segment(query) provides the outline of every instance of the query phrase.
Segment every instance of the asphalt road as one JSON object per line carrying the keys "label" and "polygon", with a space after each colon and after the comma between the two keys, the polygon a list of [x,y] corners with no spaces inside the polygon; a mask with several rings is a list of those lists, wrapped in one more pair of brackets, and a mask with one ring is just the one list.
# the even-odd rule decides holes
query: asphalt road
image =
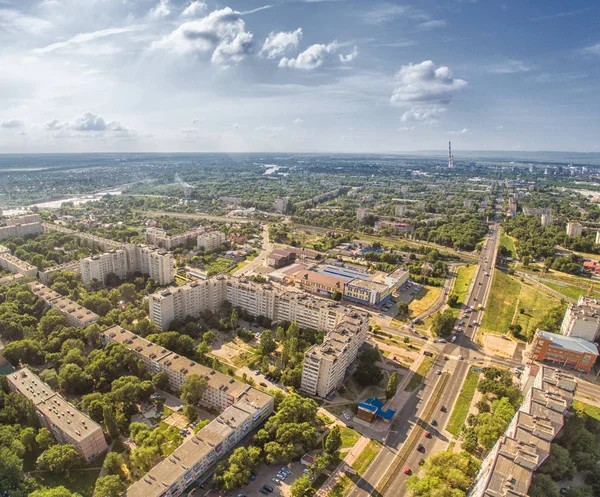
{"label": "asphalt road", "polygon": [[[429,343],[426,349],[437,353],[433,366],[418,389],[411,395],[402,409],[393,420],[383,448],[349,494],[350,497],[365,497],[369,495],[380,495],[377,489],[390,467],[394,470],[384,495],[402,496],[407,495],[405,469],[409,468],[411,473],[419,470],[419,462],[429,454],[443,448],[449,441],[440,429],[445,427],[467,372],[473,361],[483,361],[484,353],[474,342],[479,330],[483,311],[476,311],[478,304],[485,305],[491,285],[499,236],[499,225],[493,224],[490,228],[490,234],[480,255],[480,263],[477,269],[464,306],[459,315],[458,321],[465,320],[464,333],[457,333],[456,343]],[[426,430],[432,434],[431,439],[424,436]],[[423,447],[423,452],[415,450],[420,443]],[[442,406],[446,406],[446,413],[441,410]],[[471,306],[476,310],[469,312]]]}

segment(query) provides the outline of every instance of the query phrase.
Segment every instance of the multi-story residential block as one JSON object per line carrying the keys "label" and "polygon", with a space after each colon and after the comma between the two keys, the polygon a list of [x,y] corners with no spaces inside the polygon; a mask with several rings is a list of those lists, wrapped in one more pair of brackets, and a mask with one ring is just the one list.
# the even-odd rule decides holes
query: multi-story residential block
{"label": "multi-story residential block", "polygon": [[273,397],[261,391],[249,387],[240,397],[237,402],[226,409],[216,418],[176,449],[173,454],[154,466],[145,476],[129,487],[123,497],[176,497],[204,474],[221,458],[270,415],[273,410]]}
{"label": "multi-story residential block", "polygon": [[541,215],[541,225],[545,227],[548,227],[552,225],[553,221],[553,217],[551,213],[544,213],[542,214]]}
{"label": "multi-story residential block", "polygon": [[581,296],[576,304],[569,304],[564,317],[561,327],[561,333],[566,336],[577,337],[590,341],[596,341],[600,333],[600,303],[597,299]]}
{"label": "multi-story residential block", "polygon": [[7,247],[3,245],[0,245],[0,254],[10,253],[10,249]]}
{"label": "multi-story residential block", "polygon": [[76,231],[56,224],[48,223],[42,223],[42,229],[44,233],[51,232],[59,232],[74,235],[88,242],[92,246],[96,246],[105,251],[119,249],[123,247],[123,244],[106,238],[100,237],[86,233]]}
{"label": "multi-story residential block", "polygon": [[595,243],[596,245],[600,244],[600,231],[598,231],[596,232]]}
{"label": "multi-story residential block", "polygon": [[26,277],[35,277],[38,271],[36,267],[11,255],[7,252],[5,252],[0,254],[0,267],[15,274],[20,274]]}
{"label": "multi-story residential block", "polygon": [[369,209],[365,207],[366,208],[358,208],[356,211],[357,220],[362,221],[367,217],[368,217],[370,213]]}
{"label": "multi-story residential block", "polygon": [[31,213],[29,214],[25,214],[7,218],[5,222],[6,226],[13,226],[21,224],[39,223],[41,220],[40,215],[35,213]]}
{"label": "multi-story residential block", "polygon": [[565,417],[572,403],[576,388],[575,378],[560,371],[543,366],[532,365],[527,367],[522,377],[521,386],[524,391],[524,400],[505,432],[483,461],[474,485],[468,497],[499,497],[503,496],[526,497],[534,474],[550,454],[551,442],[558,436],[564,425]]}
{"label": "multi-story residential block", "polygon": [[208,231],[198,234],[197,239],[197,245],[204,248],[206,250],[211,250],[216,248],[226,242],[226,238],[223,232],[217,231]]}
{"label": "multi-story residential block", "polygon": [[81,259],[80,263],[82,280],[85,286],[89,285],[93,279],[105,284],[106,279],[109,274],[113,274],[122,279],[126,277],[128,273],[127,254],[124,249],[116,249],[99,255],[95,255]]}
{"label": "multi-story residential block", "polygon": [[365,341],[368,327],[368,316],[362,313],[352,312],[343,316],[333,331],[327,334],[322,344],[314,345],[305,351],[301,383],[301,390],[309,394],[326,397],[342,385],[347,369],[356,358],[359,349]]}
{"label": "multi-story residential block", "polygon": [[85,327],[94,323],[100,319],[98,315],[66,297],[65,297],[41,283],[31,281],[30,285],[31,291],[51,309],[56,309],[64,315],[69,326]]}
{"label": "multi-story residential block", "polygon": [[407,209],[405,204],[397,204],[399,205],[395,205],[395,216],[404,216],[406,213]]}
{"label": "multi-story residential block", "polygon": [[38,277],[43,284],[48,284],[48,280],[51,274],[60,271],[69,271],[81,276],[81,266],[80,261],[73,261],[49,267],[42,270],[38,271]]}
{"label": "multi-story residential block", "polygon": [[241,200],[239,197],[227,196],[223,196],[218,198],[218,200],[224,203],[231,205],[235,207],[241,205]]}
{"label": "multi-story residential block", "polygon": [[531,359],[539,361],[547,361],[568,368],[574,369],[581,372],[589,372],[594,364],[599,354],[597,344],[586,339],[572,336],[566,336],[549,332],[538,330],[535,335],[529,350]]}
{"label": "multi-story residential block", "polygon": [[176,235],[168,235],[166,230],[155,228],[147,228],[145,235],[146,242],[151,245],[161,247],[167,250],[171,250],[180,246],[185,246],[192,242],[194,246],[196,245],[198,236],[204,232],[205,228],[200,228]]}
{"label": "multi-story residential block", "polygon": [[33,235],[35,235],[42,232],[42,227],[40,223],[28,223],[24,224],[17,224],[8,226],[4,226],[0,227],[0,240],[3,240],[16,237],[24,238]]}
{"label": "multi-story residential block", "polygon": [[26,367],[6,376],[10,389],[28,398],[34,405],[41,425],[49,430],[60,444],[73,444],[78,453],[87,461],[91,461],[108,449],[107,444],[100,426],[85,414],[80,411],[51,389],[49,385],[43,382]]}
{"label": "multi-story residential block", "polygon": [[283,213],[287,210],[289,202],[287,198],[279,198],[274,201],[274,207],[277,212]]}
{"label": "multi-story residential block", "polygon": [[20,273],[15,273],[17,274],[13,274],[0,278],[0,286],[7,285],[8,285],[14,282],[20,282],[24,279],[24,275]]}
{"label": "multi-story residential block", "polygon": [[568,222],[566,228],[566,232],[568,236],[580,236],[582,235],[583,227],[581,223],[575,222]]}

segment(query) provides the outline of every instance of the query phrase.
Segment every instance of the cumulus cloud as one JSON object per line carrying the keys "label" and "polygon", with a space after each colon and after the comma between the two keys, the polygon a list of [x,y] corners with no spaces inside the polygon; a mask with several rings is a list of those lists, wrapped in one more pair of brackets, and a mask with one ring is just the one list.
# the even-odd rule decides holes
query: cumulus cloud
{"label": "cumulus cloud", "polygon": [[207,8],[207,4],[200,0],[194,0],[188,4],[181,14],[184,17],[196,17],[200,14],[203,14]]}
{"label": "cumulus cloud", "polygon": [[458,136],[466,135],[468,133],[468,129],[467,128],[463,128],[463,129],[456,131],[452,131],[448,132],[448,134]]}
{"label": "cumulus cloud", "polygon": [[23,121],[16,119],[10,119],[12,120],[8,120],[0,122],[0,127],[4,129],[14,129],[23,126]]}
{"label": "cumulus cloud", "polygon": [[417,64],[409,64],[402,67],[395,77],[395,86],[390,99],[392,105],[408,108],[401,118],[405,121],[420,121],[432,123],[438,122],[440,114],[446,111],[446,107],[452,100],[454,94],[467,86],[467,81],[455,78],[449,68],[445,66],[436,66],[430,59]]}
{"label": "cumulus cloud", "polygon": [[288,67],[303,70],[313,70],[321,66],[329,55],[335,53],[339,47],[338,42],[334,41],[326,45],[324,44],[314,44],[294,58],[282,58],[279,63],[279,67]]}
{"label": "cumulus cloud", "polygon": [[303,122],[305,121],[301,120],[303,119],[297,118],[292,122],[297,125],[304,123]]}
{"label": "cumulus cloud", "polygon": [[582,49],[582,53],[586,54],[587,55],[600,55],[600,43],[596,43],[588,46]]}
{"label": "cumulus cloud", "polygon": [[54,131],[59,130],[64,128],[68,125],[56,119],[52,119],[54,120],[48,121],[45,125],[45,129],[49,131]]}
{"label": "cumulus cloud", "polygon": [[106,131],[121,132],[125,132],[129,130],[122,126],[120,122],[114,121],[107,123],[102,116],[97,115],[90,112],[87,112],[75,120],[70,128],[76,131],[91,132],[102,132]]}
{"label": "cumulus cloud", "polygon": [[203,18],[183,23],[171,33],[161,40],[152,45],[156,48],[164,48],[171,49],[180,54],[206,54],[211,53],[211,62],[216,65],[227,65],[239,63],[251,49],[253,36],[251,32],[245,31],[245,23],[241,17],[241,13],[227,7],[220,10],[215,10]]}
{"label": "cumulus cloud", "polygon": [[348,54],[340,54],[339,57],[341,63],[348,63],[354,60],[358,55],[358,50],[357,46],[354,46],[352,51]]}
{"label": "cumulus cloud", "polygon": [[509,59],[504,62],[488,66],[487,68],[489,72],[497,74],[512,74],[528,72],[536,68],[535,67],[527,64],[522,61],[513,59]]}
{"label": "cumulus cloud", "polygon": [[297,48],[298,45],[303,36],[302,29],[299,28],[294,31],[288,32],[271,32],[266,39],[259,53],[260,56],[272,59],[282,56],[289,48]]}
{"label": "cumulus cloud", "polygon": [[166,17],[170,16],[170,9],[169,0],[159,0],[159,3],[152,8],[148,14],[149,19],[159,20]]}

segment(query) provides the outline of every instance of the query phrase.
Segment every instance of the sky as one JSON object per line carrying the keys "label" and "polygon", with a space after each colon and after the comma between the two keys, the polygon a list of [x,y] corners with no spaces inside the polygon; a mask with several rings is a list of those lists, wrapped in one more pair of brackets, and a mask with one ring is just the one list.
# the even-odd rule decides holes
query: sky
{"label": "sky", "polygon": [[600,152],[600,3],[596,0],[440,0],[399,1],[347,0],[0,0],[0,153],[53,152],[305,152],[391,153],[424,150],[443,150],[451,139],[456,156],[462,150],[531,150]]}

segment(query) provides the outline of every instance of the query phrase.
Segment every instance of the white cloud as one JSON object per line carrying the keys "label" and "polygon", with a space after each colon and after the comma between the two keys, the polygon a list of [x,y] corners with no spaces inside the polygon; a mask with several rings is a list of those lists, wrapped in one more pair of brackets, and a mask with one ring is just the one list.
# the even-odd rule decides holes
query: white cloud
{"label": "white cloud", "polygon": [[514,59],[509,59],[504,62],[488,66],[487,69],[489,72],[497,74],[512,74],[528,72],[536,68],[533,66],[528,65],[522,61]]}
{"label": "white cloud", "polygon": [[220,10],[213,11],[204,18],[183,23],[171,33],[158,42],[154,43],[153,47],[171,49],[180,54],[205,54],[212,53],[211,60],[213,64],[223,66],[240,63],[252,47],[253,34],[245,31],[245,24],[239,12],[227,7]]}
{"label": "white cloud", "polygon": [[357,46],[354,46],[352,52],[346,55],[342,54],[339,55],[340,62],[344,63],[348,63],[354,60],[358,55],[358,50]]}
{"label": "white cloud", "polygon": [[260,50],[259,55],[271,59],[282,56],[288,48],[297,48],[298,45],[303,36],[302,29],[300,27],[294,31],[288,32],[278,32],[280,33],[271,32],[266,39],[261,50]]}
{"label": "white cloud", "polygon": [[419,20],[424,21],[428,20],[428,16],[421,11],[410,6],[396,5],[389,3],[383,3],[364,14],[364,19],[367,23],[376,25],[390,22],[399,17],[405,17],[412,20]]}
{"label": "white cloud", "polygon": [[170,9],[169,0],[159,0],[159,3],[152,8],[148,14],[149,19],[159,20],[169,16],[171,14]]}
{"label": "white cloud", "polygon": [[468,133],[468,129],[467,128],[463,128],[463,129],[456,131],[449,131],[448,134],[458,136],[463,136],[467,134]]}
{"label": "white cloud", "polygon": [[411,127],[405,126],[403,127],[398,128],[398,131],[414,131],[414,126],[409,126]]}
{"label": "white cloud", "polygon": [[80,33],[67,40],[50,44],[44,47],[32,50],[32,53],[41,54],[50,52],[76,45],[115,35],[136,31],[144,28],[146,26],[140,25],[131,26],[122,28],[112,28],[86,33]]}
{"label": "white cloud", "polygon": [[181,130],[182,132],[183,133],[188,134],[192,134],[197,132],[197,129],[192,127],[193,128],[185,128]]}
{"label": "white cloud", "polygon": [[241,12],[242,15],[248,15],[263,11],[263,10],[267,10],[272,8],[274,6],[270,5],[265,5],[260,7],[246,11]]}
{"label": "white cloud", "polygon": [[74,131],[93,132],[102,132],[106,131],[121,132],[127,132],[128,130],[117,121],[106,123],[103,117],[89,112],[87,112],[75,120],[71,127]]}
{"label": "white cloud", "polygon": [[500,131],[504,129],[504,125],[499,125],[495,127],[496,130]]}
{"label": "white cloud", "polygon": [[196,124],[205,120],[207,118],[203,117],[199,117],[201,118],[193,118],[192,121],[193,124]]}
{"label": "white cloud", "polygon": [[184,17],[195,17],[205,12],[207,8],[207,4],[200,0],[194,0],[188,4],[181,14]]}
{"label": "white cloud", "polygon": [[0,8],[0,34],[2,31],[19,33],[20,32],[28,33],[34,35],[38,35],[43,32],[49,30],[52,26],[52,24],[46,20],[26,15],[16,10],[5,8]]}
{"label": "white cloud", "polygon": [[440,114],[446,111],[446,107],[452,100],[454,94],[467,86],[467,81],[455,78],[449,68],[445,66],[437,66],[429,60],[416,64],[410,64],[402,67],[395,77],[395,86],[390,100],[393,105],[407,108],[402,117],[402,121],[418,121],[433,124],[439,122]]}
{"label": "white cloud", "polygon": [[587,55],[600,55],[600,43],[596,43],[588,46],[582,49],[582,53],[586,54]]}
{"label": "white cloud", "polygon": [[68,123],[64,123],[56,119],[47,122],[44,126],[46,130],[50,131],[54,131],[62,129],[66,127]]}
{"label": "white cloud", "polygon": [[303,70],[313,70],[321,66],[327,57],[329,55],[336,52],[339,47],[338,42],[334,41],[326,45],[322,44],[314,44],[294,58],[282,58],[279,63],[279,67],[288,67]]}
{"label": "white cloud", "polygon": [[376,44],[373,46],[378,47],[384,47],[401,48],[405,48],[417,45],[416,41],[411,40],[407,40],[407,41],[396,42],[382,43]]}
{"label": "white cloud", "polygon": [[303,122],[305,121],[301,120],[303,119],[297,118],[292,122],[297,125],[304,123]]}
{"label": "white cloud", "polygon": [[417,27],[420,30],[431,30],[444,27],[447,25],[447,21],[443,20],[429,20],[419,24]]}
{"label": "white cloud", "polygon": [[23,121],[16,119],[13,119],[1,122],[0,123],[0,127],[6,129],[14,129],[23,126]]}
{"label": "white cloud", "polygon": [[239,128],[241,126],[237,123],[238,122],[234,123],[232,127],[235,129]]}

